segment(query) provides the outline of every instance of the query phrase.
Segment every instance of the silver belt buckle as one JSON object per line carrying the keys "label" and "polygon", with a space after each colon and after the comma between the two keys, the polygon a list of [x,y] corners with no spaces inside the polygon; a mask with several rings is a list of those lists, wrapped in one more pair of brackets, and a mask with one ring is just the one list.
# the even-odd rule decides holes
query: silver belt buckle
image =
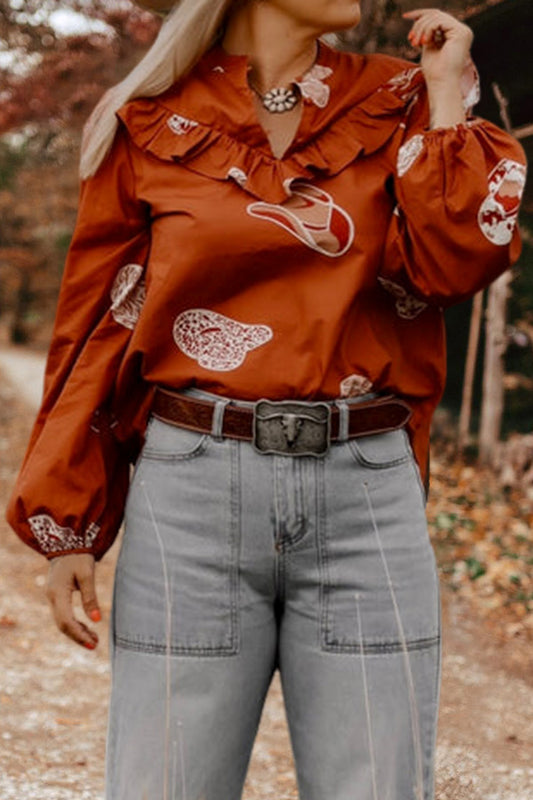
{"label": "silver belt buckle", "polygon": [[293,401],[271,401],[262,399],[255,404],[254,411],[252,445],[257,452],[264,454],[323,457],[329,451],[331,426],[331,407],[326,403],[312,403]]}

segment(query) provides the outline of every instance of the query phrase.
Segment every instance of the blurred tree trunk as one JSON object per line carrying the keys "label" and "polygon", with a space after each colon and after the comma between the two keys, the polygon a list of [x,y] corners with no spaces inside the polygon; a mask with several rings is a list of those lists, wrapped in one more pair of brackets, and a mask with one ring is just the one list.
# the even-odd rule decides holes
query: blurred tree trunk
{"label": "blurred tree trunk", "polygon": [[464,377],[463,388],[462,401],[459,420],[458,439],[458,449],[460,453],[464,450],[469,441],[469,436],[471,419],[473,388],[478,350],[481,325],[484,293],[481,291],[475,295],[473,302]]}
{"label": "blurred tree trunk", "polygon": [[17,293],[13,319],[10,331],[10,341],[14,344],[24,344],[28,342],[29,336],[28,337],[27,320],[28,314],[31,304],[32,297],[31,282],[31,275],[29,271],[23,270],[20,276],[20,281]]}
{"label": "blurred tree trunk", "polygon": [[[495,466],[503,416],[505,387],[504,382],[505,373],[504,358],[507,345],[506,329],[507,301],[510,294],[511,272],[507,271],[496,280],[489,288],[486,318],[486,339],[480,435],[479,440],[479,459],[482,464]],[[497,83],[492,83],[492,89],[498,103],[503,126],[509,133],[513,132],[508,108],[509,104]]]}
{"label": "blurred tree trunk", "polygon": [[506,309],[510,283],[512,276],[509,271],[502,275],[490,286],[486,315],[486,335],[483,383],[483,394],[479,443],[479,457],[480,463],[493,466],[495,462],[500,435],[504,404],[504,356],[507,344],[506,329]]}

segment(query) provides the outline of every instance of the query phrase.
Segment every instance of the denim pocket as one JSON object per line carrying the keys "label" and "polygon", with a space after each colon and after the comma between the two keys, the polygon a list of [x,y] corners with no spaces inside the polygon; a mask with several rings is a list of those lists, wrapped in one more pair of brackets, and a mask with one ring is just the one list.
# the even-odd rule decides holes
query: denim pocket
{"label": "denim pocket", "polygon": [[358,437],[348,441],[349,448],[356,461],[363,466],[375,469],[384,469],[396,466],[408,461],[412,455],[407,435],[403,428],[387,432]]}
{"label": "denim pocket", "polygon": [[[238,560],[240,533],[238,449],[232,441],[215,442],[211,437],[166,425],[156,420],[148,432],[147,442],[134,477],[126,505],[125,530],[116,570],[115,644],[120,647],[148,652],[190,655],[229,655],[238,652]],[[207,450],[204,437],[214,444]],[[200,452],[206,453],[202,458],[196,457]],[[169,428],[168,437],[161,434]]]}
{"label": "denim pocket", "polygon": [[169,461],[192,458],[205,452],[211,438],[208,434],[173,425],[153,417],[149,421],[146,433],[145,442],[141,455],[145,459]]}

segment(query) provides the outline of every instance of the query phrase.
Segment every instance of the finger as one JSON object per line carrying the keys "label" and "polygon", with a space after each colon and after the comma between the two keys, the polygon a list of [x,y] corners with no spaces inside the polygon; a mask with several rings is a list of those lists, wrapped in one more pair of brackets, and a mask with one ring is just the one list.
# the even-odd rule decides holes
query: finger
{"label": "finger", "polygon": [[439,42],[441,47],[446,39],[447,34],[446,30],[438,20],[425,22],[427,23],[422,26],[420,33],[420,42],[422,46],[436,46],[436,37]]}
{"label": "finger", "polygon": [[423,8],[404,12],[402,13],[402,17],[415,20],[421,17],[430,13],[437,13],[444,17],[448,17],[448,19],[453,19],[451,15],[434,8]]}
{"label": "finger", "polygon": [[98,636],[83,623],[79,621],[74,617],[72,607],[72,588],[66,587],[61,590],[52,590],[49,594],[49,598],[55,622],[59,630],[65,635],[80,645],[92,650],[98,645]]}
{"label": "finger", "polygon": [[413,28],[408,38],[413,46],[435,46],[439,47],[443,45],[452,29],[442,24],[441,18],[438,17],[421,20]]}
{"label": "finger", "polygon": [[95,622],[101,621],[101,614],[96,594],[95,584],[95,580],[94,561],[92,567],[86,571],[76,573],[76,579],[81,595],[82,603],[84,610],[88,617]]}
{"label": "finger", "polygon": [[421,44],[424,36],[429,41],[432,31],[437,29],[440,25],[442,28],[442,18],[435,15],[426,15],[417,20],[412,27],[408,35],[408,39],[413,45],[417,46]]}
{"label": "finger", "polygon": [[457,43],[462,42],[469,48],[473,39],[473,34],[470,28],[454,21],[452,24],[443,23],[441,16],[435,19],[426,21],[421,29],[420,38],[420,43],[425,46],[441,48],[447,41],[452,40]]}

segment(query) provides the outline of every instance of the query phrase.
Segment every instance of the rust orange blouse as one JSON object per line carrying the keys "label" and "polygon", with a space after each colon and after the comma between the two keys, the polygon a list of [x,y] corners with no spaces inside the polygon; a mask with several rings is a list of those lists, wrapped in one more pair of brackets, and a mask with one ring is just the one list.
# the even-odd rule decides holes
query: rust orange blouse
{"label": "rust orange blouse", "polygon": [[[329,399],[372,391],[397,393],[415,410],[408,429],[422,474],[426,469],[430,421],[445,381],[445,346],[442,307],[464,300],[493,280],[519,257],[520,245],[515,221],[525,178],[524,152],[513,138],[489,122],[474,117],[455,127],[428,130],[428,99],[421,69],[395,58],[342,53],[320,42],[315,66],[298,81],[304,98],[302,124],[284,157],[276,159],[255,113],[247,78],[248,57],[231,55],[215,44],[187,77],[157,98],[133,100],[119,111],[120,124],[112,152],[94,177],[83,183],[77,225],[67,260],[46,373],[43,402],[9,507],[7,519],[22,539],[48,557],[72,552],[92,552],[99,560],[113,542],[121,522],[131,467],[141,447],[154,384],[180,389],[190,386],[240,399]],[[476,86],[465,77],[465,105],[473,103]]]}

